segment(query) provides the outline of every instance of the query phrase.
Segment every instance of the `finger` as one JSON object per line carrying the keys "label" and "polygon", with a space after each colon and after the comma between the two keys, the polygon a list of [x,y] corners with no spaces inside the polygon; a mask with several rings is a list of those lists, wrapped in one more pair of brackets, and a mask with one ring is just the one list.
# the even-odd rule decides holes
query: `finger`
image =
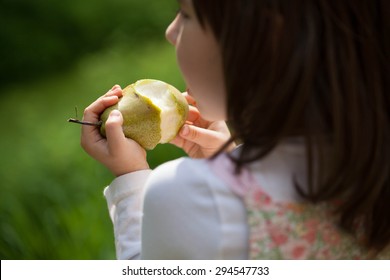
{"label": "finger", "polygon": [[197,126],[205,128],[210,125],[210,122],[207,121],[203,119],[199,111],[196,107],[190,106],[189,107],[189,112],[188,110],[187,120],[186,120],[188,124],[193,124]]}
{"label": "finger", "polygon": [[123,93],[121,87],[119,85],[115,85],[103,96],[116,96],[121,97]]}
{"label": "finger", "polygon": [[185,124],[180,131],[179,134],[180,137],[188,141],[190,141],[197,144],[202,147],[209,147],[219,145],[223,140],[221,136],[218,132],[207,129],[202,128],[192,125]]}
{"label": "finger", "polygon": [[183,95],[186,99],[188,104],[194,106],[196,106],[196,100],[187,92],[189,91],[185,92],[184,91]]}
{"label": "finger", "polygon": [[175,136],[175,138],[170,141],[170,143],[176,145],[178,147],[183,148],[185,143],[185,141],[179,134]]}
{"label": "finger", "polygon": [[[100,98],[93,103],[84,110],[83,121],[94,123],[98,123],[100,120],[100,116],[103,111],[108,107],[117,103],[119,98],[116,96],[111,96],[109,97],[104,97]],[[84,139],[83,142],[89,142],[93,143],[98,141],[102,139],[102,137],[99,131],[99,126],[92,126],[82,125],[81,128],[82,138]]]}
{"label": "finger", "polygon": [[193,123],[195,122],[201,117],[200,114],[199,110],[196,107],[190,106],[189,107],[187,118],[187,122]]}
{"label": "finger", "polygon": [[117,84],[115,85],[111,88],[111,90],[120,89],[121,87],[121,86]]}
{"label": "finger", "polygon": [[118,102],[118,96],[105,96],[98,99],[89,106],[84,110],[83,121],[88,121],[93,122],[98,120],[101,114],[106,108],[115,104]]}
{"label": "finger", "polygon": [[123,132],[122,126],[123,122],[123,118],[122,115],[119,110],[113,110],[110,114],[105,124],[105,128],[107,141],[108,143],[108,147],[110,154],[114,156],[121,153],[125,144],[126,140],[126,138]]}

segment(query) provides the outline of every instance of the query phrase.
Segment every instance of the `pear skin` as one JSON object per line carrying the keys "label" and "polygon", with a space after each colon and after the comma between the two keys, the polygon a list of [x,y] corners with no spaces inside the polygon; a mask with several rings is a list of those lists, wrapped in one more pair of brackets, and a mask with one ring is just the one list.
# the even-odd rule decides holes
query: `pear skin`
{"label": "pear skin", "polygon": [[[101,134],[106,137],[105,124],[111,111],[115,109],[119,110],[122,114],[123,118],[123,131],[126,137],[134,140],[144,148],[148,150],[154,149],[157,144],[167,142],[172,140],[186,120],[188,112],[188,105],[185,99],[178,90],[170,85],[166,84],[166,88],[169,89],[170,97],[173,105],[172,108],[164,109],[170,111],[169,116],[172,118],[174,125],[162,128],[166,131],[161,131],[161,124],[164,113],[150,98],[137,91],[137,85],[143,85],[149,83],[166,83],[155,80],[140,80],[135,83],[130,85],[123,89],[123,96],[119,99],[118,103],[108,108],[101,114],[100,119],[102,122],[100,129]],[[163,134],[168,135],[168,139],[162,139]]]}

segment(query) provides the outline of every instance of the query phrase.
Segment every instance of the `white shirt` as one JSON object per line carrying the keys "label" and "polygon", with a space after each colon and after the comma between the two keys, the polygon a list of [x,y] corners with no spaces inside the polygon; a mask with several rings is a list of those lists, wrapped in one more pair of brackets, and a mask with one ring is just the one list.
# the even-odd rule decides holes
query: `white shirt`
{"label": "white shirt", "polygon": [[[115,179],[110,186],[105,189],[105,194],[114,228],[117,258],[121,259],[248,259],[248,230],[245,207],[243,201],[233,193],[228,185],[211,171],[207,159],[198,159],[182,158],[161,165],[153,171],[149,170],[140,171],[124,175]],[[281,145],[265,158],[250,165],[252,173],[257,181],[270,196],[276,201],[295,201],[300,200],[293,183],[295,179],[303,185],[305,181],[305,157],[303,145],[300,141],[291,141]]]}

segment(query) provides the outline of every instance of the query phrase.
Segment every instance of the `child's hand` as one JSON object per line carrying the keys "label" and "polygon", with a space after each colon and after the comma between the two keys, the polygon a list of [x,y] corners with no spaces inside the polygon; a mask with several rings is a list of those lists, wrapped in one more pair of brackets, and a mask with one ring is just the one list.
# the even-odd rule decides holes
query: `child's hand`
{"label": "child's hand", "polygon": [[[205,120],[201,117],[200,113],[196,107],[196,102],[191,96],[186,93],[183,93],[190,105],[186,124],[181,129],[178,135],[170,142],[173,144],[181,148],[192,158],[207,158],[213,155],[230,137],[230,132],[225,122],[221,121],[210,122]],[[229,146],[228,150],[231,150],[235,148],[235,143]]]}
{"label": "child's hand", "polygon": [[[83,125],[81,135],[81,145],[88,154],[107,167],[115,176],[119,176],[128,173],[149,168],[146,158],[146,152],[141,146],[134,141],[125,137],[122,128],[123,119],[121,113],[117,110],[113,110],[110,115],[106,123],[106,138],[102,137],[99,131],[99,127]],[[122,94],[122,89],[118,86],[114,86],[113,88],[86,108],[84,112],[83,121],[94,122],[98,122],[101,114],[106,108],[117,103]]]}

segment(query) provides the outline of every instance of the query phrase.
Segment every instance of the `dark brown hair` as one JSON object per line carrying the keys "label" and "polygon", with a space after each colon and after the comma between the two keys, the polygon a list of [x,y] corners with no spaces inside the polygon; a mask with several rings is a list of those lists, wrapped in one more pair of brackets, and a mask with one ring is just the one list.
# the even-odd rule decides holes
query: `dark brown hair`
{"label": "dark brown hair", "polygon": [[238,168],[245,164],[264,157],[284,138],[294,136],[304,136],[307,149],[310,189],[300,193],[312,203],[342,198],[344,202],[338,210],[340,214],[340,226],[354,234],[356,224],[361,224],[366,245],[377,252],[385,248],[390,243],[390,97],[389,22],[390,0],[340,0],[336,1],[322,0],[300,0],[294,1],[272,0],[192,0],[200,23],[210,28],[220,43],[224,65],[224,74],[227,91],[228,117],[235,134],[229,142],[243,140],[243,152],[235,161]]}

